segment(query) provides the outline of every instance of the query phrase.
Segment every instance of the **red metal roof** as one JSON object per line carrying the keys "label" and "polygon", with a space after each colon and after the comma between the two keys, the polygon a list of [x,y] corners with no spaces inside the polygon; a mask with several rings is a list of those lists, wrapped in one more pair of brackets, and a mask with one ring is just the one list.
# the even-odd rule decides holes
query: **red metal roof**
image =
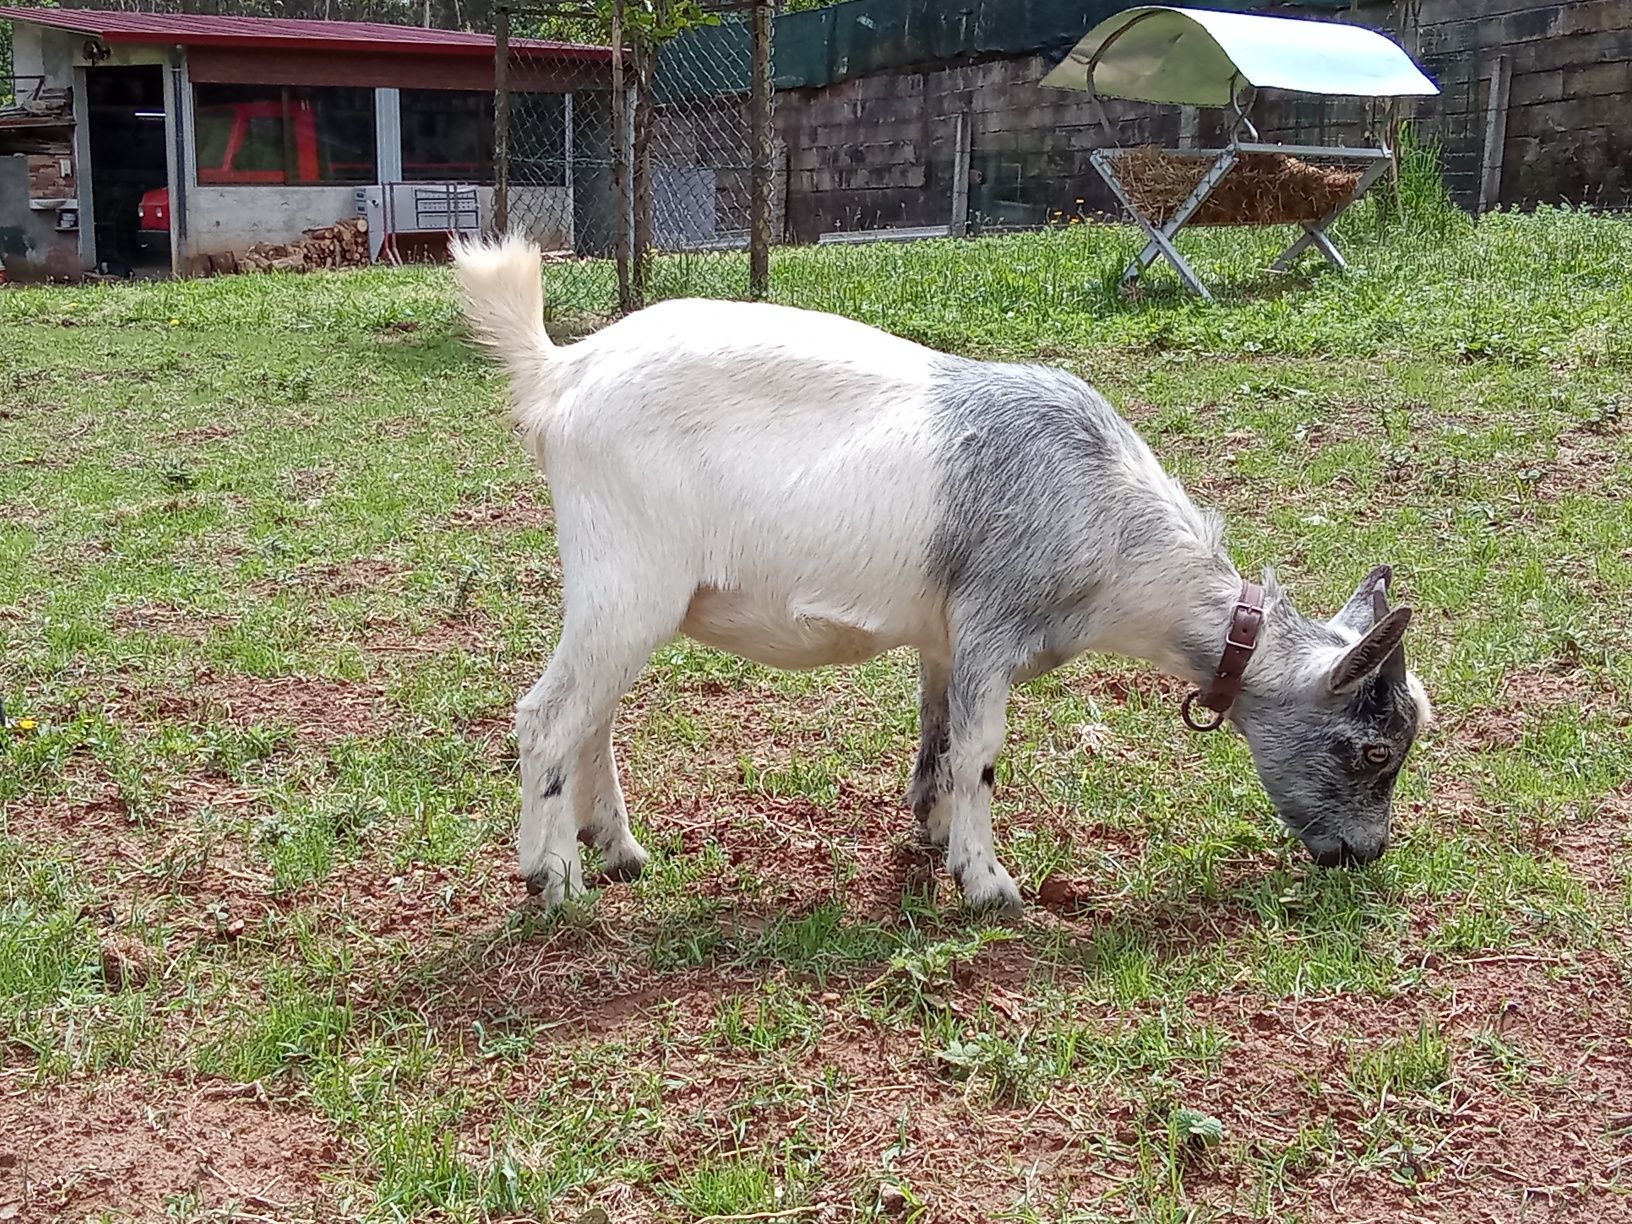
{"label": "red metal roof", "polygon": [[[494,41],[490,35],[378,23],[44,8],[0,7],[0,20],[22,21],[96,36],[111,44],[182,45],[289,50],[366,51],[439,56],[492,56]],[[611,48],[525,39],[512,39],[512,46],[584,59],[611,59]]]}

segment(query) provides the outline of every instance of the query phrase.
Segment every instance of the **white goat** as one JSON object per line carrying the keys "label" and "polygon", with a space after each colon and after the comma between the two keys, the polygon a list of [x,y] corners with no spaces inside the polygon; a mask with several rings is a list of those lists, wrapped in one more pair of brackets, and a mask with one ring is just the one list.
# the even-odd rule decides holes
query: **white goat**
{"label": "white goat", "polygon": [[[637,312],[569,347],[556,347],[544,332],[538,252],[522,240],[456,245],[454,261],[473,331],[508,367],[517,423],[551,486],[565,591],[562,637],[544,675],[517,705],[521,774],[520,872],[548,905],[584,885],[577,840],[596,846],[612,879],[637,874],[648,856],[631,834],[610,742],[615,709],[655,648],[678,633],[773,667],[855,664],[899,646],[920,652],[922,739],[909,801],[972,905],[1019,910],[1019,890],[994,855],[989,805],[1010,688],[1090,649],[1136,656],[1201,685],[1215,675],[1244,584],[1222,547],[1220,521],[1196,508],[1129,425],[1088,385],[1058,370],[955,359],[841,317],[761,304],[675,300]],[[1378,567],[1330,623],[1300,617],[1268,577],[1261,637],[1223,707],[1247,740],[1278,813],[1323,863],[1370,861],[1386,847],[1393,784],[1427,706],[1402,657],[1408,609],[1386,610],[1387,567]]]}

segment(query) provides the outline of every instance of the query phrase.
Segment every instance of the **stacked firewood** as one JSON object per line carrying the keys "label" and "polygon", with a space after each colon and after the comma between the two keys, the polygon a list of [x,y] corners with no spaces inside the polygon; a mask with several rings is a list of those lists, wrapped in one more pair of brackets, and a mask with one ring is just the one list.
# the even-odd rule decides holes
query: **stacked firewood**
{"label": "stacked firewood", "polygon": [[309,229],[300,238],[288,243],[257,243],[240,252],[229,252],[209,256],[209,272],[216,273],[282,271],[308,271],[316,269],[366,266],[370,261],[366,219],[359,217],[345,219],[333,225]]}

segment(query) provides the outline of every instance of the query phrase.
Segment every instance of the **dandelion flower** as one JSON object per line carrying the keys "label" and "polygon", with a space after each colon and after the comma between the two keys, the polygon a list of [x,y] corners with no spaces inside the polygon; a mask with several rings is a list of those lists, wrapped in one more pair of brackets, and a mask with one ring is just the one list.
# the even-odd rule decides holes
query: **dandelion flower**
{"label": "dandelion flower", "polygon": [[37,720],[30,718],[22,718],[17,721],[16,726],[20,731],[29,732],[35,730],[38,726]]}

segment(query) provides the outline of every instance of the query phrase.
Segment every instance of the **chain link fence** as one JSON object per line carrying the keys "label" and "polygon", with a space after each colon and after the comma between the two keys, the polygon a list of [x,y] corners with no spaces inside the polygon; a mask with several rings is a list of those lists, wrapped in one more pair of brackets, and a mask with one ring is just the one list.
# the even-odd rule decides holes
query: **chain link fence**
{"label": "chain link fence", "polygon": [[675,296],[763,297],[771,237],[777,230],[770,132],[770,0],[692,11],[684,39],[650,32],[652,8],[625,11],[621,0],[606,8],[552,7],[508,8],[496,14],[495,228],[526,234],[550,253],[549,305],[558,315],[594,317]]}

